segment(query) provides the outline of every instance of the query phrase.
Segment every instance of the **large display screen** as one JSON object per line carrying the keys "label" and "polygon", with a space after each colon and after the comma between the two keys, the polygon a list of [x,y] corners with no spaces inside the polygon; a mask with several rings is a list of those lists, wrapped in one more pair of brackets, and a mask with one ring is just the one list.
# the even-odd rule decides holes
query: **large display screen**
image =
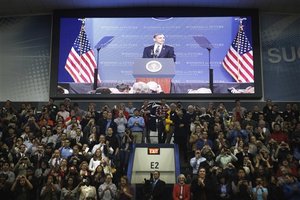
{"label": "large display screen", "polygon": [[[261,90],[260,56],[258,30],[258,15],[256,11],[250,10],[238,10],[191,8],[132,8],[125,8],[121,9],[80,10],[72,11],[58,11],[54,13],[52,64],[51,83],[51,97],[103,98],[124,98],[124,96],[131,98],[196,98],[200,97],[207,98],[215,98],[219,97],[230,98],[244,97],[249,98],[261,98]],[[163,39],[163,43],[157,52],[155,43]]]}

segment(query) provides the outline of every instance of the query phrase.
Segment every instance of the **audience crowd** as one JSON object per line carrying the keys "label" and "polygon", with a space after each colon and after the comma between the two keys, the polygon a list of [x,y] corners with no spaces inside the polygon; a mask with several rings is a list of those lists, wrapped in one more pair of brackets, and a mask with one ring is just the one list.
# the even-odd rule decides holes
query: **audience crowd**
{"label": "audience crowd", "polygon": [[[300,199],[300,172],[299,168],[300,150],[300,118],[297,104],[286,103],[285,108],[281,108],[269,99],[263,107],[255,106],[249,108],[237,99],[233,108],[226,108],[224,103],[210,103],[206,106],[190,105],[185,107],[179,102],[168,102],[163,99],[157,103],[146,100],[140,105],[136,106],[131,102],[123,103],[113,106],[105,105],[100,108],[94,103],[89,103],[86,109],[81,108],[78,104],[67,98],[57,105],[52,99],[39,110],[35,108],[29,103],[24,103],[18,108],[10,101],[6,101],[0,112],[0,194],[3,199],[96,199],[104,200],[117,199],[124,200],[135,199],[136,192],[126,176],[129,158],[134,143],[173,143],[178,145],[180,161],[182,166],[178,182],[174,184],[173,193],[164,192],[165,183],[159,179],[160,175],[158,171],[153,172],[154,177],[150,182],[149,193],[145,192],[143,199],[162,200],[170,199],[233,200],[261,199],[265,200]],[[151,137],[156,130],[155,140]],[[152,183],[159,186],[150,188]]]}

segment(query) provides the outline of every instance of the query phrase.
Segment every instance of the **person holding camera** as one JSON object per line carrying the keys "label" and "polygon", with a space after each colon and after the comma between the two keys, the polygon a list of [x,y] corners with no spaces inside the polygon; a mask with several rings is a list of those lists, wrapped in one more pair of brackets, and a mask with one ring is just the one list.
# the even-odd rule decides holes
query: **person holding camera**
{"label": "person holding camera", "polygon": [[14,169],[16,175],[26,175],[26,172],[28,168],[32,165],[28,157],[24,156],[25,157],[21,157],[15,166]]}
{"label": "person holding camera", "polygon": [[203,164],[206,160],[206,158],[201,156],[201,151],[202,150],[198,149],[195,151],[195,155],[194,157],[190,159],[190,166],[192,167],[192,171],[193,177],[194,178],[198,177],[198,172],[200,165],[201,167],[201,162],[203,166]]}
{"label": "person holding camera", "polygon": [[30,192],[33,188],[32,184],[29,181],[26,177],[25,175],[19,175],[15,180],[11,188],[11,192],[13,192],[14,196],[13,194],[14,198],[12,198],[18,200],[20,199],[25,200],[30,199]]}
{"label": "person holding camera", "polygon": [[232,154],[232,153],[229,148],[224,148],[220,151],[222,152],[216,157],[216,162],[223,168],[225,168],[228,164],[229,163],[233,163],[237,161],[238,160],[236,156]]}
{"label": "person holding camera", "polygon": [[260,177],[256,178],[256,188],[255,186],[252,190],[253,199],[256,200],[267,200],[268,194],[268,189],[264,187],[263,186],[263,181]]}
{"label": "person holding camera", "polygon": [[54,179],[55,177],[51,175],[49,175],[47,179],[47,181],[41,191],[40,195],[41,199],[45,199],[43,200],[49,199],[54,200],[59,199],[60,186],[56,183]]}

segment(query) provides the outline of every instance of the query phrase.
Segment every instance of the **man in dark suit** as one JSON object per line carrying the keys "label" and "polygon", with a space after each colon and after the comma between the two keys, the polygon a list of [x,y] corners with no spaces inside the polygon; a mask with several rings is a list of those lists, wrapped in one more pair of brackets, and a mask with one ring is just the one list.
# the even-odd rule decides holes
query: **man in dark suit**
{"label": "man in dark suit", "polygon": [[249,157],[249,158],[252,163],[254,162],[254,158],[253,153],[252,155],[249,151],[249,144],[247,143],[246,142],[243,146],[243,151],[236,154],[237,160],[238,158],[237,165],[239,167],[243,167],[244,163],[244,157]]}
{"label": "man in dark suit", "polygon": [[153,173],[152,190],[151,196],[151,200],[165,200],[165,187],[166,183],[162,180],[160,180],[160,172],[158,171],[154,171]]}
{"label": "man in dark suit", "polygon": [[167,45],[164,44],[165,40],[165,36],[163,34],[159,33],[153,36],[154,44],[150,46],[145,47],[143,53],[143,58],[173,58],[175,63],[176,60],[176,56],[174,52],[174,47]]}

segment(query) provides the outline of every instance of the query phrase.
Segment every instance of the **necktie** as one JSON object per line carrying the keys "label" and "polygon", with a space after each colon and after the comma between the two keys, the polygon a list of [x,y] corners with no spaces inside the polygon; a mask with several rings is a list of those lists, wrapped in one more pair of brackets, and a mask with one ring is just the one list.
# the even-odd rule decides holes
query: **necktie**
{"label": "necktie", "polygon": [[156,58],[159,54],[160,50],[160,46],[158,45],[155,51],[155,56]]}

